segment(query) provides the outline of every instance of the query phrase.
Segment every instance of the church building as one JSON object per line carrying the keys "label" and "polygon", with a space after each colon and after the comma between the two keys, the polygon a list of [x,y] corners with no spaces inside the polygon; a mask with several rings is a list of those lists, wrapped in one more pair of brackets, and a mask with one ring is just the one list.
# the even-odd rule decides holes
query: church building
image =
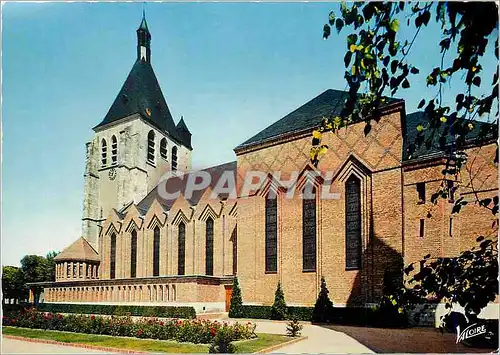
{"label": "church building", "polygon": [[[184,194],[192,156],[191,133],[182,117],[175,123],[151,65],[151,35],[144,17],[137,31],[137,58],[121,89],[103,120],[94,127],[94,138],[86,144],[82,236],[56,257],[56,281],[43,283],[42,302],[165,305],[192,305],[198,313],[228,311],[233,277],[238,276],[244,304],[272,305],[277,282],[281,282],[288,305],[313,306],[318,295],[321,276],[325,277],[332,301],[338,306],[368,306],[378,301],[386,284],[402,283],[402,267],[427,255],[451,257],[475,245],[476,236],[498,233],[492,225],[491,211],[474,204],[475,196],[498,196],[498,173],[494,160],[497,136],[479,146],[474,140],[484,122],[476,122],[470,133],[469,162],[453,182],[459,187],[450,198],[431,203],[431,196],[443,184],[451,183],[442,176],[447,153],[439,149],[422,147],[411,153],[409,148],[415,138],[417,126],[427,124],[423,112],[406,113],[404,99],[389,99],[381,110],[381,118],[366,135],[364,122],[354,123],[334,133],[325,134],[323,140],[330,148],[317,167],[310,164],[311,134],[325,116],[338,115],[346,92],[331,89],[323,92],[235,148],[235,161],[203,169],[213,179],[209,185],[188,196]],[[235,178],[237,195],[215,193],[217,178],[225,174]],[[253,191],[242,193],[246,175],[252,171],[264,172],[267,178]],[[165,199],[159,188],[168,174],[167,185],[182,192],[176,198]],[[454,201],[461,197],[470,202],[459,214],[451,213]],[[338,198],[322,199],[320,192],[324,185],[338,193]],[[307,187],[313,195],[302,198]],[[272,174],[277,171],[281,173],[279,181]]]}

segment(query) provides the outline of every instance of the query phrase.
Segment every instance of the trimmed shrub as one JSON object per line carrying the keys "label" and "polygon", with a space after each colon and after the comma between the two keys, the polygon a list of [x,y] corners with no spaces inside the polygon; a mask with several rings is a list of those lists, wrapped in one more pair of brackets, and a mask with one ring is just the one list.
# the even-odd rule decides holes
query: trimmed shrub
{"label": "trimmed shrub", "polygon": [[312,322],[331,322],[334,308],[332,301],[329,298],[328,294],[329,292],[327,288],[325,279],[322,276],[321,281],[321,285],[320,290],[314,309],[312,317]]}
{"label": "trimmed shrub", "polygon": [[[241,305],[241,316],[236,318],[262,319],[272,319],[272,306],[246,305]],[[313,311],[313,307],[302,307],[288,306],[287,309],[287,314],[289,318],[295,318],[301,321],[311,321]]]}
{"label": "trimmed shrub", "polygon": [[47,312],[40,312],[34,309],[12,312],[3,316],[2,322],[3,326],[12,326],[39,329],[46,329],[79,333],[107,335],[114,336],[134,337],[150,339],[171,340],[201,344],[211,344],[220,332],[224,332],[222,339],[229,337],[232,341],[255,338],[255,324],[251,323],[229,325],[207,320],[171,320],[163,321],[156,318],[144,318],[134,321],[130,316],[124,317],[68,314],[70,315],[55,314]]}
{"label": "trimmed shrub", "polygon": [[196,318],[196,313],[193,307],[155,306],[141,306],[119,305],[91,304],[71,304],[41,303],[37,305],[37,309],[40,311],[55,313],[66,313],[89,314],[116,315],[123,316],[123,315],[142,316],[154,317],[173,318],[179,318],[192,319]]}
{"label": "trimmed shrub", "polygon": [[281,288],[280,282],[278,282],[277,288],[275,292],[275,297],[274,302],[271,308],[271,319],[276,320],[282,320],[286,319],[287,315],[287,308],[284,296],[284,294]]}
{"label": "trimmed shrub", "polygon": [[234,318],[242,318],[241,311],[242,304],[242,300],[241,289],[240,289],[237,277],[235,277],[233,281],[232,293],[231,296],[229,313],[229,317]]}
{"label": "trimmed shrub", "polygon": [[300,336],[303,326],[299,323],[297,319],[291,319],[287,324],[287,335],[291,337],[295,337]]}

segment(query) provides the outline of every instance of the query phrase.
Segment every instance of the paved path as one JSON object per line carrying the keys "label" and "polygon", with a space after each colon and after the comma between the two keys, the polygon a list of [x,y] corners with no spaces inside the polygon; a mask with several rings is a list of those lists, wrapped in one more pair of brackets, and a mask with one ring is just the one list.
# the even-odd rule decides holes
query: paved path
{"label": "paved path", "polygon": [[96,350],[77,347],[60,345],[46,344],[10,339],[2,337],[2,342],[1,353],[4,354],[70,354],[78,353],[80,354],[91,353],[106,354],[106,352]]}
{"label": "paved path", "polygon": [[[303,324],[303,329],[301,334],[309,338],[273,351],[273,353],[295,354],[312,353],[324,353],[328,354],[351,353],[374,353],[374,352],[353,338],[343,333],[314,325],[308,324]],[[281,334],[286,335],[286,322],[254,321],[257,325],[256,332],[261,333]],[[233,320],[225,320],[228,322],[233,322]],[[238,322],[247,322],[241,320]]]}

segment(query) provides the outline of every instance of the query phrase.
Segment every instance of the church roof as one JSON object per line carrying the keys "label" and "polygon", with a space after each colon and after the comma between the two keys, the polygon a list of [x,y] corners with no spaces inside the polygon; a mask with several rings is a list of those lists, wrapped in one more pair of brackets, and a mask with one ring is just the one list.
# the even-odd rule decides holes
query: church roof
{"label": "church roof", "polygon": [[100,261],[100,258],[95,250],[88,242],[85,238],[81,237],[76,241],[66,248],[53,259],[56,261],[64,261],[68,260],[83,261]]}
{"label": "church roof", "polygon": [[[164,199],[159,192],[159,188],[162,188],[169,193],[173,194],[178,191],[184,196],[184,193],[189,174],[193,174],[193,172],[181,176],[169,179],[166,186],[157,186],[152,190],[149,193],[144,199],[137,204],[137,208],[141,211],[146,212],[156,198],[161,205],[162,205],[165,211],[169,210],[175,202],[177,198],[169,199]],[[233,176],[236,181],[236,161],[226,163],[202,169],[204,171],[208,173],[211,177],[211,182],[205,189],[193,191],[192,197],[186,199],[192,206],[196,205],[200,200],[206,190],[209,187],[213,189],[224,172],[229,171]],[[222,200],[227,199],[228,193],[219,194],[219,198]]]}
{"label": "church roof", "polygon": [[[454,136],[449,134],[449,126],[442,124],[439,128],[438,132],[431,129],[424,130],[423,135],[423,142],[429,141],[430,143],[427,147],[425,143],[415,147],[415,149],[411,154],[410,146],[415,143],[418,135],[417,126],[420,125],[427,127],[429,123],[427,115],[422,110],[406,115],[405,126],[403,160],[405,161],[429,157],[441,154],[444,152],[445,148],[441,148],[439,143],[441,135],[444,132],[446,139],[445,147],[450,146],[454,140]],[[493,124],[490,123],[472,120],[473,128],[465,137],[468,142],[474,143],[474,140],[479,137],[482,130],[485,129],[489,132],[492,131],[487,129]],[[495,128],[496,136],[486,136],[485,141],[498,138],[498,133]]]}
{"label": "church roof", "polygon": [[[308,102],[293,111],[236,147],[236,150],[250,146],[256,145],[290,133],[299,132],[319,126],[321,124],[323,117],[340,114],[343,107],[344,100],[348,98],[349,92],[332,89],[328,89]],[[388,98],[386,106],[394,103],[404,101],[400,99]]]}
{"label": "church roof", "polygon": [[[94,130],[114,122],[128,116],[135,114],[139,114],[144,121],[148,122],[180,143],[191,149],[190,139],[186,141],[186,135],[179,132],[176,126],[153,69],[148,55],[144,59],[138,51],[138,57],[118,94],[105,117],[98,125],[94,127]],[[150,50],[148,41],[144,39],[141,33],[145,32],[150,35],[144,15],[138,30],[138,46],[147,46],[147,50]]]}

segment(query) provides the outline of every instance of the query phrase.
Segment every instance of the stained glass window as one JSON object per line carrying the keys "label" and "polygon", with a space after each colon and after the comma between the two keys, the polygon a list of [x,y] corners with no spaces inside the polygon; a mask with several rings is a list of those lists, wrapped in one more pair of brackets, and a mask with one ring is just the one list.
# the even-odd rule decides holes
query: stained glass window
{"label": "stained glass window", "polygon": [[265,212],[265,268],[266,272],[277,272],[277,198],[272,198],[268,196],[266,199]]}
{"label": "stained glass window", "polygon": [[181,222],[178,227],[178,275],[184,275],[185,271],[185,223]]}
{"label": "stained glass window", "polygon": [[157,225],[154,229],[153,251],[153,276],[159,276],[160,255],[160,230],[158,226]]}
{"label": "stained glass window", "polygon": [[135,278],[136,277],[137,261],[137,234],[136,230],[133,230],[131,234],[131,274],[130,272],[131,278]]}
{"label": "stained glass window", "polygon": [[112,232],[111,236],[110,251],[110,278],[113,279],[115,278],[116,266],[116,234]]}
{"label": "stained glass window", "polygon": [[213,234],[214,222],[212,218],[210,217],[209,216],[206,222],[206,275],[213,275]]}
{"label": "stained glass window", "polygon": [[346,268],[353,269],[361,268],[361,250],[362,246],[361,233],[361,196],[360,181],[356,176],[351,176],[347,181],[345,187],[345,203],[346,225]]}
{"label": "stained glass window", "polygon": [[311,192],[309,197],[305,192],[302,201],[303,236],[303,271],[316,271],[316,194],[315,188],[307,187],[303,190]]}

